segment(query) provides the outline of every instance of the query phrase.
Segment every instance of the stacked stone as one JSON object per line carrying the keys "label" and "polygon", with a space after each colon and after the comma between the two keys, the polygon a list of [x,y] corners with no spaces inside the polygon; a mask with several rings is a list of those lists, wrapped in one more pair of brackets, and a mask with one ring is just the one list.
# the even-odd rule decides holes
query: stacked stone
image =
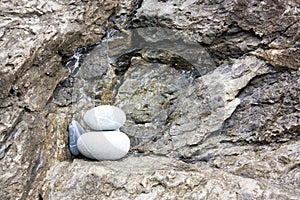
{"label": "stacked stone", "polygon": [[127,135],[119,131],[119,128],[124,124],[126,120],[126,116],[124,112],[119,108],[112,106],[107,105],[103,105],[91,109],[86,112],[83,117],[84,122],[94,131],[85,132],[78,122],[74,120],[70,123],[69,128],[69,142],[70,150],[73,155],[79,155],[80,153],[86,157],[93,159],[100,160],[115,160],[119,159],[123,157],[128,153],[130,146],[130,141]]}

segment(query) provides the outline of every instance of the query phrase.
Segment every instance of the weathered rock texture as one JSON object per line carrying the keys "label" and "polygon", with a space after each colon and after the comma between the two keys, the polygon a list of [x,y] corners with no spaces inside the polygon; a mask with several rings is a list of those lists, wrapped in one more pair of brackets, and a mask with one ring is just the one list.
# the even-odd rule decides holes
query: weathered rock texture
{"label": "weathered rock texture", "polygon": [[0,179],[0,199],[38,199],[40,183],[44,178],[47,168],[70,157],[67,147],[67,134],[66,129],[70,118],[66,115],[68,108],[59,108],[50,104],[56,85],[68,77],[68,72],[61,64],[62,58],[72,54],[77,47],[93,44],[101,39],[105,33],[104,26],[108,18],[118,7],[119,3],[114,1],[93,1],[89,2],[83,1],[1,1],[0,5],[1,9],[0,52],[1,67],[0,90],[1,106],[0,131],[1,150]]}
{"label": "weathered rock texture", "polygon": [[[142,157],[131,157],[118,162],[104,162],[94,163],[77,160],[70,164],[69,162],[62,162],[50,170],[48,174],[48,181],[45,187],[47,197],[55,199],[81,199],[83,196],[89,199],[179,199],[203,199],[207,198],[212,199],[272,199],[276,198],[281,199],[290,199],[297,198],[297,194],[293,194],[288,188],[280,188],[275,184],[266,183],[251,178],[239,176],[214,168],[203,165],[192,165],[158,156],[144,156]],[[85,168],[85,173],[81,171],[83,164]],[[64,196],[69,193],[68,197]],[[77,180],[76,182],[71,180]]]}
{"label": "weathered rock texture", "polygon": [[[14,1],[1,1],[0,30],[0,74],[0,199],[300,199],[300,143],[299,139],[300,119],[299,29],[300,3],[296,0],[231,1],[173,0],[113,1]],[[82,115],[85,110],[100,104],[110,104],[122,107],[128,118],[122,130],[129,135],[132,144],[130,152],[126,158],[119,161],[105,161],[97,162],[80,157],[74,158],[69,154],[67,126],[72,119],[76,119],[84,126]],[[149,26],[173,29],[185,40],[198,45],[193,51],[199,59],[191,64],[187,58],[191,55],[182,44],[170,49],[133,49],[133,32],[129,29]],[[95,44],[99,46],[81,48],[71,57],[76,48]],[[155,40],[148,35],[143,32],[144,40]],[[158,41],[166,36],[159,34]]]}

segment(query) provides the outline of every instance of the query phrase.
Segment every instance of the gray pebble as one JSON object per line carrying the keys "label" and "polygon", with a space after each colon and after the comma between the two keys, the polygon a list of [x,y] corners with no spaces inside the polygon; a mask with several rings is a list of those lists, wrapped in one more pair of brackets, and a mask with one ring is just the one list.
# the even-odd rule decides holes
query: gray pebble
{"label": "gray pebble", "polygon": [[77,121],[74,120],[73,119],[69,125],[68,129],[69,133],[69,147],[72,154],[73,155],[79,155],[79,151],[77,147],[77,141],[80,136],[84,133],[85,133],[85,131],[82,127]]}
{"label": "gray pebble", "polygon": [[95,132],[88,132],[80,136],[77,143],[78,148],[81,154],[89,158],[99,160],[115,160],[119,159],[123,157],[128,153],[130,146],[130,141],[127,135],[121,132],[117,131],[99,131]]}

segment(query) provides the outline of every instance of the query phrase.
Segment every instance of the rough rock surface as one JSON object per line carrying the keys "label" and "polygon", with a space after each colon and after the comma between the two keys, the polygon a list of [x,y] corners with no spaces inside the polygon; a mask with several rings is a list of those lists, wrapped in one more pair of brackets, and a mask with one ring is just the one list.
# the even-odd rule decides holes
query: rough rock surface
{"label": "rough rock surface", "polygon": [[[76,160],[72,163],[66,162],[62,162],[48,171],[47,176],[48,182],[44,185],[46,192],[45,197],[49,199],[81,199],[83,196],[89,199],[164,199],[258,199],[297,199],[297,194],[288,190],[290,188],[280,188],[275,184],[266,183],[250,178],[236,175],[214,168],[209,167],[204,164],[192,165],[158,156],[139,156],[124,159],[118,162],[111,162],[107,161],[94,163]],[[84,166],[85,172],[81,173],[82,166]],[[67,198],[64,194],[69,194]]]}
{"label": "rough rock surface", "polygon": [[[0,103],[0,199],[300,199],[300,143],[299,139],[300,121],[299,27],[300,3],[296,0],[230,1],[183,0],[81,1],[1,1],[0,30]],[[127,157],[119,161],[105,161],[97,162],[80,157],[72,157],[68,149],[67,127],[72,118],[84,125],[82,114],[91,107],[103,104],[111,104],[121,107],[129,118],[122,129],[129,135],[132,145]],[[116,53],[123,48],[130,50],[132,42],[129,38],[131,31],[125,29],[151,26],[174,29],[186,39],[199,45],[199,63],[191,65],[173,48],[173,54],[163,51],[143,48],[123,55]],[[202,73],[198,76],[190,76],[194,68]],[[92,45],[101,42],[95,48],[82,46]],[[73,57],[69,57],[80,46]]]}
{"label": "rough rock surface", "polygon": [[44,178],[46,169],[56,163],[70,158],[67,146],[67,127],[70,119],[67,115],[68,108],[59,108],[49,103],[58,84],[68,77],[68,72],[61,63],[65,56],[70,56],[76,48],[92,44],[100,40],[105,33],[104,29],[107,19],[118,7],[119,2],[103,1],[95,1],[91,2],[81,1],[20,1],[1,1],[0,5],[1,9],[0,13],[0,58],[1,62],[0,73],[0,105],[1,109],[0,124],[0,183],[1,187],[0,194],[0,199],[38,199],[40,183]]}

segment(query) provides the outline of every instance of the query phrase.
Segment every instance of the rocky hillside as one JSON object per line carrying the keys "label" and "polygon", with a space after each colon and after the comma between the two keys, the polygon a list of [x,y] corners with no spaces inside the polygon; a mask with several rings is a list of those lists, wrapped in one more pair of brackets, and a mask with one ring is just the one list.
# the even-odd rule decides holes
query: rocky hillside
{"label": "rocky hillside", "polygon": [[[300,195],[300,59],[300,3],[296,0],[231,1],[191,0],[142,0],[96,1],[28,0],[8,1],[0,1],[0,186],[0,199],[148,199],[299,199]],[[104,103],[122,108],[126,114],[127,120],[121,130],[129,136],[131,143],[130,151],[126,157],[117,161],[96,161],[71,155],[68,146],[68,125],[73,118],[83,124],[82,115],[87,109]]]}

